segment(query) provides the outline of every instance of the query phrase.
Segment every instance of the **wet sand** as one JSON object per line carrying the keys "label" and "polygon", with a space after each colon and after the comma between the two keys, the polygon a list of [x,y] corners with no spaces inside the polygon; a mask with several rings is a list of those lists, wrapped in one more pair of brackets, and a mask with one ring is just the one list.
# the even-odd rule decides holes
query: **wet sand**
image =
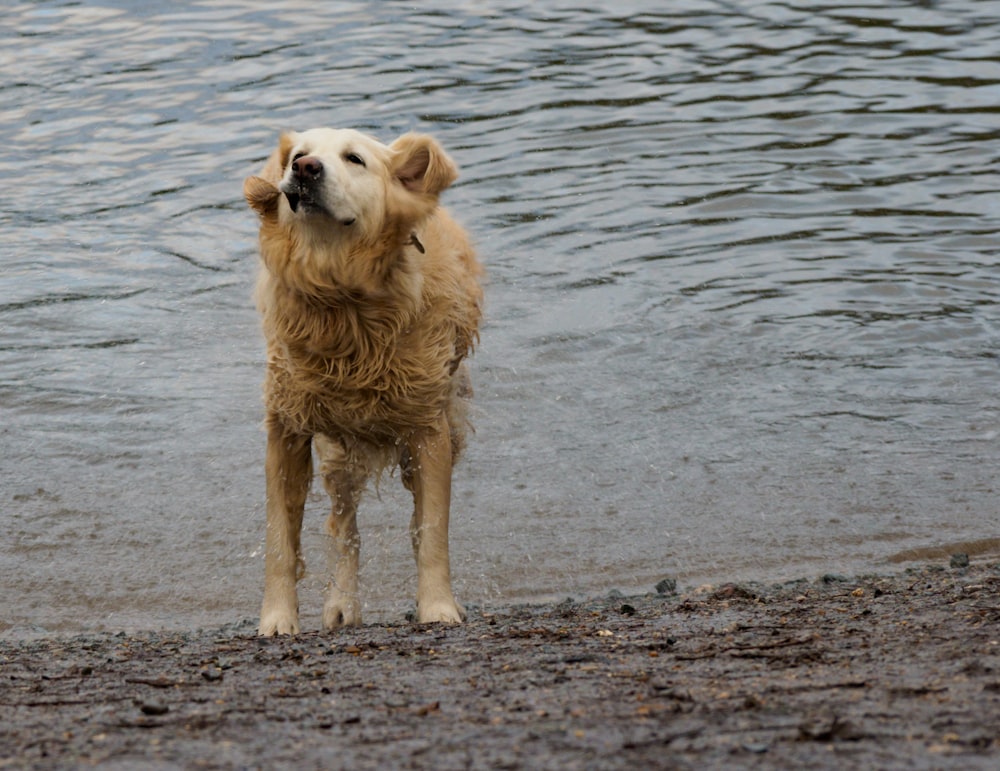
{"label": "wet sand", "polygon": [[947,562],[886,576],[834,577],[775,586],[728,585],[685,592],[564,602],[550,605],[471,609],[469,622],[460,627],[385,625],[267,640],[254,637],[252,622],[187,633],[106,634],[28,641],[0,641],[0,768],[203,768],[629,768],[1000,768],[1000,562],[950,566]]}

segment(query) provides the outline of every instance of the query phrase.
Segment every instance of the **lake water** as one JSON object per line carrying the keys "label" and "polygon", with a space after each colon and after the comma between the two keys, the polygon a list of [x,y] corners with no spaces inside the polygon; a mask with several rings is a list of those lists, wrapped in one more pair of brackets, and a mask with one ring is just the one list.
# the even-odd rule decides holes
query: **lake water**
{"label": "lake water", "polygon": [[[455,591],[472,606],[644,590],[668,574],[685,587],[729,580],[779,580],[884,569],[954,551],[1000,555],[998,358],[1000,341],[1000,4],[974,1],[840,2],[443,2],[426,11],[410,2],[22,2],[4,10],[0,34],[0,520],[0,635],[210,625],[256,616],[263,577],[263,343],[251,297],[256,261],[256,220],[241,198],[242,179],[257,170],[283,128],[354,127],[388,140],[409,129],[434,133],[463,169],[445,203],[473,233],[489,273],[487,320],[474,362],[477,432],[456,475],[452,538]],[[406,493],[393,479],[362,503],[363,580],[367,620],[401,621],[415,593]],[[327,504],[318,484],[306,516],[303,624],[317,627],[323,591],[322,524]]]}

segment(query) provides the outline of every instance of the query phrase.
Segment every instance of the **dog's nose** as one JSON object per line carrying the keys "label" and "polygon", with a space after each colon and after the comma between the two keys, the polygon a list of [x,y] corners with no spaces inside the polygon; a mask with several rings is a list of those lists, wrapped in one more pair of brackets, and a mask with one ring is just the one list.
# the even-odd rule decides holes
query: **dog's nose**
{"label": "dog's nose", "polygon": [[322,174],[323,168],[322,162],[317,157],[305,155],[297,158],[293,160],[292,165],[293,172],[296,177],[304,181],[313,180],[317,178]]}

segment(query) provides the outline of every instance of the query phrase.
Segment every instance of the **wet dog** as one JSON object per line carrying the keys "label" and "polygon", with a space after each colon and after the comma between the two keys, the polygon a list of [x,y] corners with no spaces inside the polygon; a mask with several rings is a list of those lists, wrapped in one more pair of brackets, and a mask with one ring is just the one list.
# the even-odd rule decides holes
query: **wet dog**
{"label": "wet dog", "polygon": [[418,575],[417,622],[460,623],[466,614],[452,594],[448,543],[451,473],[466,437],[465,405],[472,393],[465,360],[477,340],[481,311],[480,267],[466,234],[439,204],[439,196],[458,176],[453,162],[432,137],[408,133],[387,146],[354,130],[317,129],[283,135],[260,175],[247,178],[243,195],[260,217],[261,266],[257,294],[267,346],[265,398],[267,428],[265,582],[259,629],[261,636],[299,632],[296,584],[304,569],[299,547],[303,508],[313,475],[312,451],[333,506],[328,521],[333,568],[322,623],[328,629],[361,623],[358,572],[360,542],[355,513],[368,478],[396,465],[415,502],[410,528]]}

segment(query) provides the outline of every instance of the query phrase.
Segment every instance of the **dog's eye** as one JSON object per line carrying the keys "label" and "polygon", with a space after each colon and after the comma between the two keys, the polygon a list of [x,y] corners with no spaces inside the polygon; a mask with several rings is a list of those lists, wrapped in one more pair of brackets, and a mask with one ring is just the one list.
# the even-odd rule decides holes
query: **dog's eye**
{"label": "dog's eye", "polygon": [[347,162],[365,167],[366,165],[364,160],[358,155],[354,153],[347,153],[344,157]]}

